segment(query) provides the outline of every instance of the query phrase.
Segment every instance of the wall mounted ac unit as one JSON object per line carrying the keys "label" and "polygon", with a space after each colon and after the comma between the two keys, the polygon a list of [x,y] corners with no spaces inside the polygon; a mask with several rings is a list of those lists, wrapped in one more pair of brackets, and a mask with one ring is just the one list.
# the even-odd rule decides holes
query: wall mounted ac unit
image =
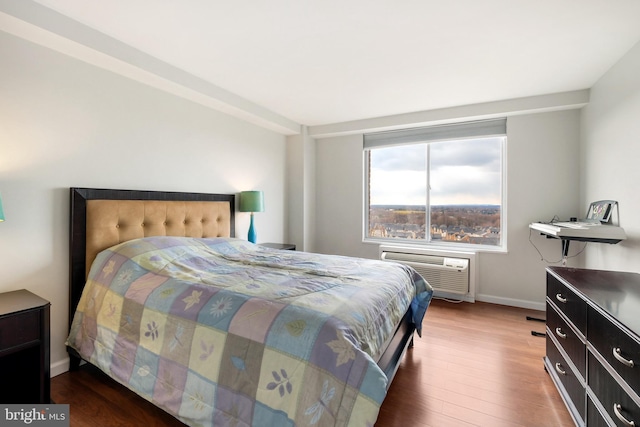
{"label": "wall mounted ac unit", "polygon": [[380,260],[398,262],[410,266],[425,278],[434,289],[434,294],[442,296],[454,296],[470,301],[474,301],[475,287],[475,253],[435,251],[431,251],[419,248],[408,248],[382,245],[380,249]]}

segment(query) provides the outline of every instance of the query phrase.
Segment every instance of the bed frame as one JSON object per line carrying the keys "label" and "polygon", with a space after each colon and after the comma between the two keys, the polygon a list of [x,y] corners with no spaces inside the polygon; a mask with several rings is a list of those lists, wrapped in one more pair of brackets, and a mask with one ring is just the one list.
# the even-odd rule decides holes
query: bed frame
{"label": "bed frame", "polygon": [[[98,252],[126,240],[157,235],[197,237],[235,237],[235,195],[173,192],[122,190],[83,188],[71,188],[70,235],[69,328],[82,294],[90,266]],[[415,328],[411,320],[411,314],[407,312],[386,346],[386,350],[376,362],[389,378],[388,388],[408,347],[412,346]],[[70,370],[76,370],[82,360],[76,351],[67,347],[70,358]]]}

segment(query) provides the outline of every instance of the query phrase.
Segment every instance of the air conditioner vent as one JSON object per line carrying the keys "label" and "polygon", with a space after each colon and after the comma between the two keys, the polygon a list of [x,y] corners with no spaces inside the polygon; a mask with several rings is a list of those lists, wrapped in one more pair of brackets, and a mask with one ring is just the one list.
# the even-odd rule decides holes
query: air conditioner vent
{"label": "air conditioner vent", "polygon": [[443,257],[417,254],[394,252],[383,252],[382,257],[383,260],[403,262],[426,263],[428,264],[441,265],[443,264]]}
{"label": "air conditioner vent", "polygon": [[470,270],[470,258],[447,257],[416,253],[389,251],[387,250],[382,250],[379,257],[383,260],[397,262],[410,266],[416,270],[435,290],[453,294],[465,295],[469,292]]}

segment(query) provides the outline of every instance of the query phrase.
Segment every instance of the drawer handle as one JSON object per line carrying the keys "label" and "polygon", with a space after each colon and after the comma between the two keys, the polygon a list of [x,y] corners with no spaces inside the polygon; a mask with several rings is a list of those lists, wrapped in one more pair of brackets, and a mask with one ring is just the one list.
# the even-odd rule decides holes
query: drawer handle
{"label": "drawer handle", "polygon": [[633,368],[634,366],[634,362],[633,360],[629,360],[625,358],[621,355],[621,348],[617,347],[613,349],[613,356],[621,363],[628,367]]}
{"label": "drawer handle", "polygon": [[559,327],[557,327],[555,331],[557,335],[561,338],[566,339],[567,337],[568,336],[564,333],[563,333],[561,328]]}
{"label": "drawer handle", "polygon": [[556,363],[555,366],[556,371],[560,374],[562,375],[566,375],[566,371],[562,369],[562,365],[560,363]]}
{"label": "drawer handle", "polygon": [[631,427],[635,427],[635,425],[636,425],[634,421],[630,421],[625,418],[620,411],[621,411],[622,408],[620,404],[618,404],[614,403],[613,408],[615,414],[618,419],[627,426]]}
{"label": "drawer handle", "polygon": [[563,294],[558,293],[557,295],[556,293],[556,298],[559,302],[564,303],[568,302],[566,301],[568,300],[561,295]]}

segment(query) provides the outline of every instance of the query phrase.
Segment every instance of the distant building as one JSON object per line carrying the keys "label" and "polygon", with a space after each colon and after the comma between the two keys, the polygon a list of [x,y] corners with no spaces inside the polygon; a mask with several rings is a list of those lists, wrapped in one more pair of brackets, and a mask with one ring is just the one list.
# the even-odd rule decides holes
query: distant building
{"label": "distant building", "polygon": [[[425,235],[427,231],[424,224],[424,208],[419,206],[379,206],[375,208],[377,213],[375,216],[385,222],[372,223],[369,232],[369,237],[378,238],[416,240],[424,240],[428,238],[432,241],[478,244],[492,246],[500,246],[501,236],[501,229],[492,225],[500,221],[500,206],[443,206],[438,208],[438,223],[434,220],[428,231],[430,236]],[[409,222],[414,218],[406,212],[422,213],[420,224]],[[442,224],[443,220],[447,223],[457,225],[448,225]]]}

